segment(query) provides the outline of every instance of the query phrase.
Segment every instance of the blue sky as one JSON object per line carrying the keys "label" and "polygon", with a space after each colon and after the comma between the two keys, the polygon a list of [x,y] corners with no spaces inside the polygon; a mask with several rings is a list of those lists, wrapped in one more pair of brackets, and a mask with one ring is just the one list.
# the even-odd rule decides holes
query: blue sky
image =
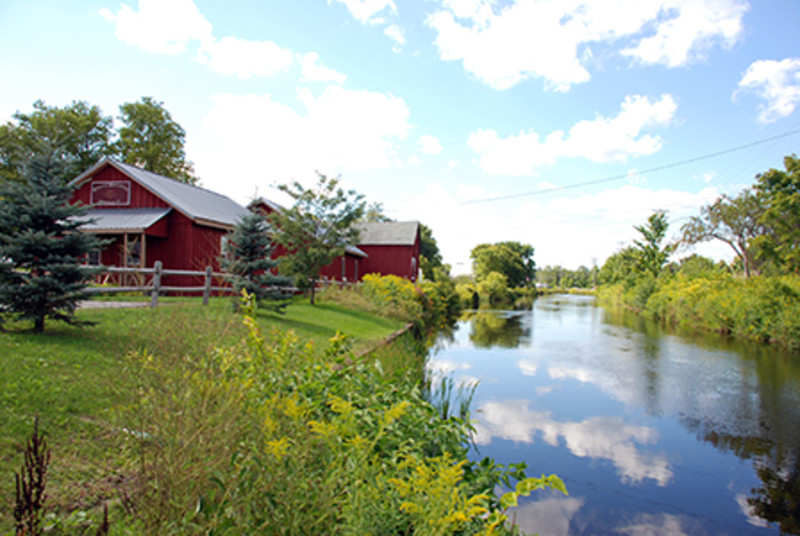
{"label": "blue sky", "polygon": [[[570,268],[599,263],[635,237],[634,225],[642,223],[655,208],[669,211],[672,235],[701,206],[753,183],[756,174],[781,165],[783,156],[798,152],[800,137],[800,42],[797,37],[800,3],[795,0],[746,1],[742,0],[429,0],[405,3],[383,0],[204,1],[200,0],[31,1],[1,0],[0,11],[0,121],[8,121],[16,111],[29,112],[37,98],[59,107],[80,99],[99,106],[106,115],[117,116],[122,103],[155,96],[187,131],[187,153],[204,186],[245,203],[256,194],[287,204],[273,186],[294,180],[313,185],[316,171],[337,176],[397,220],[418,220],[430,226],[453,273],[469,272],[469,251],[478,243],[515,240],[534,245],[537,265],[560,264]],[[713,257],[730,258],[723,245],[698,250]]]}

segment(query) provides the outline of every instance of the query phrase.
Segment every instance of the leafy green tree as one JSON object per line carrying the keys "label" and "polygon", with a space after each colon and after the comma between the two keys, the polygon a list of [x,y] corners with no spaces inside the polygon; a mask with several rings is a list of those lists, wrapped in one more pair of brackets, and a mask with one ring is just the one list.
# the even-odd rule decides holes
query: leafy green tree
{"label": "leafy green tree", "polygon": [[259,213],[250,213],[237,224],[225,243],[221,265],[223,269],[232,274],[234,287],[236,291],[235,302],[238,306],[243,289],[254,298],[259,307],[282,311],[288,303],[292,294],[282,289],[291,284],[291,279],[274,274],[279,261],[272,259],[272,247],[269,237],[270,231],[264,216]]}
{"label": "leafy green tree", "polygon": [[139,166],[149,171],[190,184],[196,184],[200,181],[194,174],[192,162],[187,161],[184,148],[185,140],[185,131],[177,122],[173,120],[170,113],[164,108],[163,104],[150,97],[142,97],[140,102],[121,104],[119,118],[123,124],[119,131],[119,139],[115,145],[122,159],[127,163]]}
{"label": "leafy green tree", "polygon": [[433,236],[431,228],[424,224],[420,224],[420,266],[425,278],[432,280],[436,280],[437,268],[443,267],[441,254],[436,240]]}
{"label": "leafy green tree", "polygon": [[56,150],[49,150],[31,157],[24,170],[24,183],[10,181],[0,184],[0,308],[3,312],[17,315],[22,319],[34,321],[34,332],[43,332],[46,318],[75,323],[74,314],[78,301],[86,297],[84,290],[92,273],[79,264],[91,250],[98,248],[101,244],[94,235],[80,232],[79,228],[88,221],[83,218],[87,208],[68,204],[73,189],[63,181],[63,162]]}
{"label": "leafy green tree", "polygon": [[361,220],[365,222],[386,222],[393,221],[392,219],[385,215],[384,210],[383,203],[376,202],[368,205],[365,209],[365,213]]}
{"label": "leafy green tree", "polygon": [[24,182],[24,166],[35,154],[47,159],[59,158],[63,164],[58,172],[61,179],[67,181],[73,178],[93,165],[105,155],[114,152],[111,144],[112,132],[112,118],[103,115],[99,107],[91,105],[83,101],[74,101],[69,105],[62,108],[47,105],[40,99],[33,104],[34,111],[28,114],[18,112],[13,115],[14,120],[0,127],[0,180]]}
{"label": "leafy green tree", "polygon": [[480,294],[487,297],[489,304],[496,304],[507,301],[510,297],[509,293],[509,289],[506,276],[498,272],[490,272],[478,282],[477,289]]}
{"label": "leafy green tree", "polygon": [[773,169],[757,176],[756,190],[763,196],[764,210],[762,221],[770,230],[770,236],[762,236],[757,239],[757,246],[761,248],[762,255],[775,260],[788,272],[800,272],[800,160],[794,155],[784,157],[785,171]]}
{"label": "leafy green tree", "polygon": [[762,196],[750,189],[746,189],[735,197],[723,195],[711,204],[701,207],[699,216],[693,216],[690,221],[682,226],[682,243],[692,245],[714,239],[722,241],[731,247],[743,266],[745,277],[750,277],[756,268],[756,262],[753,245],[753,240],[767,233],[767,229],[762,222],[765,210]]}
{"label": "leafy green tree", "polygon": [[641,240],[634,240],[634,247],[631,253],[636,266],[641,271],[650,273],[657,278],[677,246],[670,244],[662,245],[669,225],[665,211],[659,210],[649,216],[646,224],[633,227],[641,234]]}
{"label": "leafy green tree", "polygon": [[473,265],[473,273],[479,282],[493,272],[503,274],[507,279],[508,286],[512,287],[530,286],[535,276],[535,264],[533,260],[534,249],[531,245],[510,241],[493,244],[481,244],[473,248],[470,254]]}
{"label": "leafy green tree", "polygon": [[310,303],[314,304],[316,284],[319,278],[319,271],[345,252],[346,247],[356,245],[359,240],[358,230],[353,225],[363,217],[365,210],[364,197],[353,190],[346,191],[338,187],[339,180],[318,173],[318,181],[314,189],[307,189],[297,182],[282,185],[278,188],[296,200],[291,208],[271,214],[271,222],[274,226],[274,241],[284,246],[289,252],[281,258],[282,271],[295,276],[296,283],[302,288],[310,288]]}
{"label": "leafy green tree", "polygon": [[598,280],[603,284],[611,284],[629,281],[635,277],[636,272],[634,247],[628,246],[610,255],[601,268],[598,275]]}

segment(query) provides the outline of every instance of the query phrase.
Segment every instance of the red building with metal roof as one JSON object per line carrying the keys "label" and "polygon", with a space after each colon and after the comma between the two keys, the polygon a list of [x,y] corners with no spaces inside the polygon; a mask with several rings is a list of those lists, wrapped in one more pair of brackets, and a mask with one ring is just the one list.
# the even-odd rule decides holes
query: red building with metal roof
{"label": "red building with metal roof", "polygon": [[[223,241],[247,210],[226,196],[174,180],[110,158],[105,158],[70,182],[75,188],[71,202],[92,206],[87,216],[94,221],[83,227],[84,231],[94,233],[109,240],[102,250],[95,253],[92,259],[94,263],[110,266],[145,268],[153,267],[156,261],[162,261],[164,269],[203,270],[208,266],[218,271]],[[187,284],[174,278],[172,284]]]}

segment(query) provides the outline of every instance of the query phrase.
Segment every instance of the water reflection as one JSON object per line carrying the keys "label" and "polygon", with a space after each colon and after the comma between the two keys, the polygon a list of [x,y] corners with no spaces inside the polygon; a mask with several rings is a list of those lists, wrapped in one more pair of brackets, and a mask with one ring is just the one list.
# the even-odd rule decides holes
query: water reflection
{"label": "water reflection", "polygon": [[469,338],[476,348],[490,348],[494,347],[509,348],[516,348],[530,338],[531,328],[530,324],[526,324],[522,321],[530,316],[521,313],[507,312],[494,312],[479,311],[465,313],[464,318],[470,322],[471,330]]}
{"label": "water reflection", "polygon": [[550,413],[529,410],[530,400],[508,400],[501,402],[488,402],[480,406],[480,418],[475,427],[475,444],[488,445],[495,438],[532,444],[538,431],[545,442],[553,446],[558,446],[562,439],[573,456],[610,461],[616,469],[622,483],[629,485],[638,484],[647,479],[654,480],[660,487],[668,484],[673,474],[665,453],[656,454],[643,451],[638,445],[654,444],[658,435],[652,428],[629,424],[619,417],[591,417],[578,422],[561,422],[554,420]]}
{"label": "water reflection", "polygon": [[544,534],[693,534],[716,533],[718,525],[735,534],[800,533],[800,357],[760,346],[744,344],[707,333],[676,334],[638,316],[594,307],[590,298],[563,296],[537,300],[532,312],[477,313],[464,320],[430,360],[430,369],[452,375],[456,382],[481,382],[475,396],[476,439],[481,454],[506,462],[525,460],[563,477],[572,495],[567,501],[551,497],[522,504],[516,514],[520,520],[529,512],[544,515],[529,529]]}

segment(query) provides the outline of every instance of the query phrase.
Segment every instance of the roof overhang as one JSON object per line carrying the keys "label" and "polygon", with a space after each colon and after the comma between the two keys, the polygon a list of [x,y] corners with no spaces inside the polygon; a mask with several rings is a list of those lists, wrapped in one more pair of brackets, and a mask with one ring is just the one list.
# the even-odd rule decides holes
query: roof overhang
{"label": "roof overhang", "polygon": [[131,209],[90,209],[85,216],[89,221],[80,227],[80,231],[96,234],[146,233],[148,229],[154,225],[170,212],[172,208],[135,208]]}

